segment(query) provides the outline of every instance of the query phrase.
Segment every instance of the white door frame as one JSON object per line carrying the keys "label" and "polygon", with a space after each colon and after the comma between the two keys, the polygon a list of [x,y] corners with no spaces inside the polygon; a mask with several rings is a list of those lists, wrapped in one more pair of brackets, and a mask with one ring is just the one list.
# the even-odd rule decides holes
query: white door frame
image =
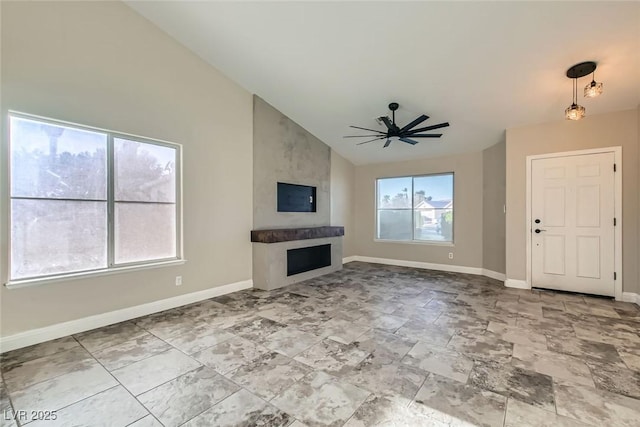
{"label": "white door frame", "polygon": [[616,279],[614,282],[614,291],[615,299],[621,301],[622,297],[623,269],[622,271],[622,199],[622,146],[611,147],[544,154],[527,156],[526,159],[526,226],[525,230],[526,236],[526,281],[529,287],[532,288],[532,243],[531,228],[532,165],[533,160],[590,154],[607,153],[614,153],[614,161],[617,168],[614,177],[614,213],[617,223],[614,232],[614,259],[616,275]]}

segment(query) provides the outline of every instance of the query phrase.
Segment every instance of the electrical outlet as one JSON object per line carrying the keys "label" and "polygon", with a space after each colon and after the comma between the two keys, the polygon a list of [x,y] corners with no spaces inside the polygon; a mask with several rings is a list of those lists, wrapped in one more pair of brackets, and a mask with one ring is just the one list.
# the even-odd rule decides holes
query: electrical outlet
{"label": "electrical outlet", "polygon": [[176,286],[181,286],[182,284],[182,276],[176,276],[175,283]]}
{"label": "electrical outlet", "polygon": [[449,259],[453,259],[454,257],[454,255],[451,251],[448,255]]}

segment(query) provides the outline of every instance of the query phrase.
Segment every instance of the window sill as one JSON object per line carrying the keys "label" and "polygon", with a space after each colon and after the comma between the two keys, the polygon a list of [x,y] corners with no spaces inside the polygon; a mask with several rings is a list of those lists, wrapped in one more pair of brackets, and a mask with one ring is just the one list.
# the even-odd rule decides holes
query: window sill
{"label": "window sill", "polygon": [[385,243],[404,244],[423,245],[432,246],[453,247],[455,246],[454,242],[445,242],[431,241],[409,240],[398,240],[378,239],[374,239],[374,242],[379,243]]}
{"label": "window sill", "polygon": [[80,279],[85,279],[123,273],[151,269],[155,268],[182,265],[188,262],[184,259],[178,259],[176,260],[164,261],[139,265],[118,267],[107,269],[72,273],[48,277],[36,278],[20,280],[10,281],[5,284],[5,287],[9,289],[17,289],[27,287],[37,286],[52,283]]}

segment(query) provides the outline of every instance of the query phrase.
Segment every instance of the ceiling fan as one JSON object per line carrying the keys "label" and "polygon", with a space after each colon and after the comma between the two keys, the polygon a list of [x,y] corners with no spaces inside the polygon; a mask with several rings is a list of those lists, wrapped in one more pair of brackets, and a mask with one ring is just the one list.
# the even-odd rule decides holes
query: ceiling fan
{"label": "ceiling fan", "polygon": [[389,147],[392,141],[398,140],[413,145],[419,143],[413,138],[440,138],[443,134],[426,134],[420,133],[441,128],[448,127],[449,123],[447,122],[425,127],[413,129],[418,125],[430,118],[425,115],[421,115],[410,123],[400,128],[395,122],[395,112],[399,107],[399,103],[393,102],[387,106],[392,112],[392,119],[387,116],[378,117],[379,122],[384,124],[387,128],[387,132],[355,126],[349,126],[352,128],[374,132],[374,135],[354,135],[344,136],[344,138],[376,137],[373,139],[358,143],[360,145],[379,140],[386,139],[383,148]]}

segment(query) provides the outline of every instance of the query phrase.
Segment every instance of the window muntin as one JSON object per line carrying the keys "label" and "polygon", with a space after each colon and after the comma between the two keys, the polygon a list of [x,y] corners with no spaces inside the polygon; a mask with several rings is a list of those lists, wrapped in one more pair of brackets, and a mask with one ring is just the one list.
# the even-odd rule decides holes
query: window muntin
{"label": "window muntin", "polygon": [[383,240],[432,242],[453,243],[453,173],[431,175],[385,178],[378,179],[376,183],[376,239]]}
{"label": "window muntin", "polygon": [[178,203],[180,146],[143,138],[134,138],[110,132],[10,112],[9,122],[10,168],[10,280],[17,281],[84,272],[101,271],[119,267],[179,259],[179,208]]}

